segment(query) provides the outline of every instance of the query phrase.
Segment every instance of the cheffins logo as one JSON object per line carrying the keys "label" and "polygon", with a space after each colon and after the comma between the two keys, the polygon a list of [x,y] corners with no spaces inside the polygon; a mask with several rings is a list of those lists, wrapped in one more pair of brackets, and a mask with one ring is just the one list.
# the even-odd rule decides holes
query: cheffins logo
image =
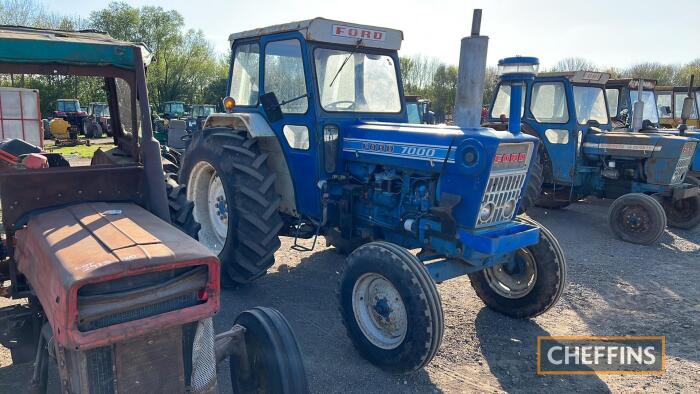
{"label": "cheffins logo", "polygon": [[537,375],[558,374],[661,374],[665,372],[665,336],[539,336],[537,340]]}

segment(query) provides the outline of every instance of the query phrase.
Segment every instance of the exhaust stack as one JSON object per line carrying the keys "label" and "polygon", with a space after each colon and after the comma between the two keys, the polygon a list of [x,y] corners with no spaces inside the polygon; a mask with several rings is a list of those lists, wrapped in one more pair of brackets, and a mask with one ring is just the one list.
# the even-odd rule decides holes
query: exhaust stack
{"label": "exhaust stack", "polygon": [[485,81],[486,60],[488,45],[488,37],[480,35],[482,9],[474,9],[471,36],[462,38],[461,45],[457,85],[455,103],[455,123],[461,128],[478,128],[481,124],[481,117],[482,99]]}

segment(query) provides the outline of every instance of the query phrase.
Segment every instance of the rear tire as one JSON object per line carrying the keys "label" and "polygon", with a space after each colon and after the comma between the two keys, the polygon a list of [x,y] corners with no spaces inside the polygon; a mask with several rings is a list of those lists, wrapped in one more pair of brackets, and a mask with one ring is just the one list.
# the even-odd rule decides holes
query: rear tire
{"label": "rear tire", "polygon": [[194,203],[194,218],[201,226],[198,240],[217,254],[222,264],[222,277],[225,273],[233,282],[248,283],[264,275],[269,267],[274,263],[274,254],[280,246],[278,234],[283,225],[278,209],[281,201],[274,189],[276,174],[268,169],[266,162],[269,153],[260,153],[256,139],[249,138],[246,133],[223,127],[207,129],[195,134],[183,158],[179,181],[187,184],[187,198]]}
{"label": "rear tire", "polygon": [[490,308],[505,315],[515,318],[531,318],[546,312],[558,302],[566,286],[567,270],[566,258],[555,236],[546,228],[539,223],[529,218],[519,217],[519,221],[538,227],[540,231],[540,238],[537,244],[519,249],[516,253],[514,265],[500,264],[469,275],[471,284],[479,298]]}
{"label": "rear tire", "polygon": [[542,142],[540,142],[540,147],[538,151],[537,157],[534,158],[530,172],[530,176],[528,180],[526,192],[521,202],[520,210],[520,214],[524,213],[531,207],[536,205],[542,191],[543,180],[544,160],[541,145],[542,147]]}
{"label": "rear tire", "polygon": [[[700,224],[700,194],[696,194],[695,196],[673,202],[670,198],[664,197],[659,200],[667,216],[668,226],[683,229],[692,229]],[[692,176],[686,176],[685,183],[697,186],[700,186],[700,181],[696,178]]]}
{"label": "rear tire", "polygon": [[440,346],[444,329],[443,312],[439,294],[433,281],[423,264],[405,248],[386,242],[372,242],[359,247],[348,257],[346,268],[341,276],[338,294],[341,314],[348,336],[361,355],[383,370],[394,373],[407,373],[421,368],[431,361]]}
{"label": "rear tire", "polygon": [[609,209],[609,225],[614,235],[624,241],[637,244],[648,245],[656,242],[661,236],[665,230],[667,223],[667,217],[662,206],[657,200],[650,196],[639,193],[629,193],[618,198],[613,202]]}
{"label": "rear tire", "polygon": [[247,380],[240,376],[240,370],[235,357],[230,357],[229,366],[234,393],[259,393],[302,394],[308,392],[308,384],[302,354],[293,331],[288,322],[280,312],[272,308],[256,307],[238,314],[234,324],[243,326],[246,330],[244,335],[249,368],[251,373]]}

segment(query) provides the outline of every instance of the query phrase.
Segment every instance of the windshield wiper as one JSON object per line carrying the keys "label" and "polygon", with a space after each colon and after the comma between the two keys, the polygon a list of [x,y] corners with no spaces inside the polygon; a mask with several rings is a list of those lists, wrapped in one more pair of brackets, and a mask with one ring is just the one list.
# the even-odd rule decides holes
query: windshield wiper
{"label": "windshield wiper", "polygon": [[335,74],[328,87],[332,87],[333,84],[348,61],[351,56],[355,53],[361,44],[362,43],[362,39],[358,39],[358,40],[354,48],[348,54]]}

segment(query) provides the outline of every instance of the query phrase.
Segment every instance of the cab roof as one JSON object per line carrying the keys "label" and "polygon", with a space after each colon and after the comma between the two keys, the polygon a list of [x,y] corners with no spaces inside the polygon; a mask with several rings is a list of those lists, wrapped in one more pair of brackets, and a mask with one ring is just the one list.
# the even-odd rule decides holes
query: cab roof
{"label": "cab roof", "polygon": [[570,79],[569,80],[573,83],[604,85],[609,81],[610,75],[609,73],[580,70],[582,71],[553,72],[542,72],[537,74],[537,78],[545,78],[549,77],[552,78],[557,77]]}
{"label": "cab roof", "polygon": [[[655,90],[658,91],[669,92],[673,91],[674,92],[678,92],[687,93],[688,89],[688,86],[656,86]],[[692,91],[697,92],[695,91],[700,91],[700,87],[696,86],[693,86]]]}
{"label": "cab roof", "polygon": [[228,39],[232,43],[237,40],[287,32],[300,32],[307,41],[325,42],[357,46],[359,41],[360,46],[395,50],[399,50],[403,39],[403,32],[399,30],[339,21],[317,17],[313,19],[270,26],[231,34]]}
{"label": "cab roof", "polygon": [[105,33],[92,30],[72,31],[29,28],[30,27],[0,25],[0,63],[33,64],[51,64],[93,66],[114,66],[133,70],[135,59],[133,49],[140,48],[144,62],[148,65],[152,56],[150,50],[144,45],[114,39]]}
{"label": "cab roof", "polygon": [[[607,82],[607,86],[620,87],[628,87],[631,89],[638,89],[639,85],[639,78],[621,78],[617,79],[612,79]],[[656,87],[657,81],[650,79],[643,79],[643,90],[652,90]]]}

